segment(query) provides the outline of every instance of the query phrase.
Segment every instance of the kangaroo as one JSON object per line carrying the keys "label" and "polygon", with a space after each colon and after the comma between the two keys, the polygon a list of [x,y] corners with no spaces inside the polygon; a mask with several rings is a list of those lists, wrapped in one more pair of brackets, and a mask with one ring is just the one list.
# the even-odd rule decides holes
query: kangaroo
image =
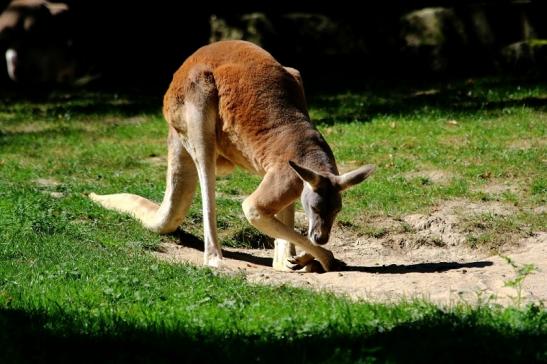
{"label": "kangaroo", "polygon": [[[222,253],[217,236],[215,194],[216,176],[229,174],[236,166],[264,177],[257,189],[243,201],[242,207],[247,220],[261,232],[275,239],[273,268],[281,271],[304,270],[316,258],[326,272],[332,269],[334,258],[332,252],[322,247],[328,241],[333,222],[342,205],[341,191],[366,179],[374,170],[374,166],[368,165],[339,176],[334,156],[328,144],[310,121],[301,76],[296,69],[284,67],[262,48],[246,41],[220,41],[202,47],[190,56],[175,73],[163,101],[163,113],[168,125],[168,161],[165,193],[161,206],[140,196],[125,193],[106,195],[89,194],[90,198],[106,208],[133,215],[148,229],[163,234],[175,231],[184,218],[191,204],[198,179],[201,189],[204,231],[204,265],[219,267],[222,262]],[[309,225],[307,237],[294,231],[294,203],[300,196]],[[295,245],[303,251],[296,256]]]}

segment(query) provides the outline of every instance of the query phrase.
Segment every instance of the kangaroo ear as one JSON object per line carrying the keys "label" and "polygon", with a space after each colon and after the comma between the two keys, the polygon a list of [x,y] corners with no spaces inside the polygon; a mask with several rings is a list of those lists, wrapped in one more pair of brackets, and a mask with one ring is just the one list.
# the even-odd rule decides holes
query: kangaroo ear
{"label": "kangaroo ear", "polygon": [[371,175],[375,171],[376,167],[373,165],[365,165],[353,171],[344,174],[336,177],[336,182],[340,190],[344,190],[363,181]]}
{"label": "kangaroo ear", "polygon": [[314,188],[318,186],[320,181],[321,176],[311,170],[301,166],[294,162],[290,160],[288,162],[291,167],[300,178],[304,181],[310,184],[312,188]]}
{"label": "kangaroo ear", "polygon": [[67,4],[61,3],[46,3],[45,6],[50,12],[53,16],[57,15],[69,10],[69,6]]}

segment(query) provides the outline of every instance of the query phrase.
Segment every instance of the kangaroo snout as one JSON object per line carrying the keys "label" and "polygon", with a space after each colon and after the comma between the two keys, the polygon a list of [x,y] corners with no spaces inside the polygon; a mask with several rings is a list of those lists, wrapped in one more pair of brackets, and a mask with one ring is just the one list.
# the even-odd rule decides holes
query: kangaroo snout
{"label": "kangaroo snout", "polygon": [[323,245],[327,243],[329,239],[329,234],[313,233],[309,237],[313,244],[314,243],[316,245]]}

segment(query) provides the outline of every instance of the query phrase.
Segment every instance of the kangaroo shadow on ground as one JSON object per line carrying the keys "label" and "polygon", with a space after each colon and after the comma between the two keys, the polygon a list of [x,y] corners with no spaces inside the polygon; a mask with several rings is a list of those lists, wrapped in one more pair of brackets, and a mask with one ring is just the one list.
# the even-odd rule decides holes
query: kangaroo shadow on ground
{"label": "kangaroo shadow on ground", "polygon": [[[243,261],[257,265],[268,267],[272,266],[273,258],[256,256],[245,252],[239,252],[222,249],[223,256],[225,258]],[[178,244],[186,247],[198,250],[202,252],[204,251],[204,244],[203,240],[194,235],[184,231],[178,228],[174,233],[170,234],[178,240]]]}
{"label": "kangaroo shadow on ground", "polygon": [[475,261],[471,262],[466,262],[462,263],[456,262],[434,262],[410,264],[395,264],[369,267],[367,266],[349,266],[341,267],[340,271],[353,271],[380,274],[395,274],[418,273],[439,273],[453,270],[469,268],[483,268],[494,265],[492,261]]}
{"label": "kangaroo shadow on ground", "polygon": [[[472,268],[483,268],[494,265],[492,261],[454,262],[433,262],[409,264],[394,264],[378,266],[364,266],[348,265],[340,260],[336,259],[334,264],[333,271],[344,272],[360,272],[378,274],[395,274],[418,273],[440,273],[453,270]],[[265,257],[257,256],[247,252],[235,251],[222,249],[223,256],[229,259],[238,260],[266,267],[272,267],[273,259],[269,257]],[[204,252],[204,244],[203,240],[194,235],[179,229],[172,234],[178,241],[177,244]],[[273,256],[273,249],[271,251]]]}

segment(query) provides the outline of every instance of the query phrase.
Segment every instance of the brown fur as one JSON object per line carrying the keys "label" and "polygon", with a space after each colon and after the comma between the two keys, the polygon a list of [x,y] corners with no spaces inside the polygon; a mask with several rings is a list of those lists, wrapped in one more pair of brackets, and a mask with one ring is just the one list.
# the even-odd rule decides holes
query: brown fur
{"label": "brown fur", "polygon": [[[224,158],[245,169],[261,175],[274,167],[287,172],[287,178],[293,179],[297,185],[302,184],[287,166],[287,160],[292,160],[318,171],[337,172],[332,152],[322,137],[310,122],[303,93],[298,80],[269,54],[264,50],[248,42],[238,41],[225,41],[212,44],[201,48],[188,58],[174,75],[173,80],[164,98],[164,116],[176,130],[179,125],[173,114],[177,107],[187,101],[189,89],[192,85],[196,69],[209,69],[218,88],[218,99],[217,150]],[[314,159],[309,160],[309,155],[316,155]]]}

